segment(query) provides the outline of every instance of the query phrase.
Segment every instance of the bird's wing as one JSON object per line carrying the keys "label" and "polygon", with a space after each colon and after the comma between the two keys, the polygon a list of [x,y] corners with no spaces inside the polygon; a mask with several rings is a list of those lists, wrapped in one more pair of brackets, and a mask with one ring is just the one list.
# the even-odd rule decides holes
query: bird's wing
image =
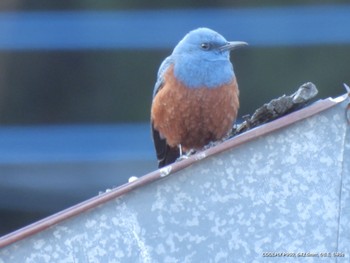
{"label": "bird's wing", "polygon": [[[151,124],[153,140],[155,148],[158,161],[158,167],[160,168],[176,161],[179,156],[179,151],[177,147],[173,148],[166,143],[166,139],[162,137],[158,130],[154,129],[153,122]],[[173,62],[172,58],[169,55],[163,62],[160,67],[158,71],[157,80],[153,92],[153,99],[158,92],[164,85],[165,80],[164,79],[164,74],[168,68]]]}
{"label": "bird's wing", "polygon": [[157,76],[157,80],[154,87],[153,94],[153,99],[157,93],[164,85],[164,74],[169,67],[173,62],[173,60],[171,56],[169,56],[163,61],[158,71]]}

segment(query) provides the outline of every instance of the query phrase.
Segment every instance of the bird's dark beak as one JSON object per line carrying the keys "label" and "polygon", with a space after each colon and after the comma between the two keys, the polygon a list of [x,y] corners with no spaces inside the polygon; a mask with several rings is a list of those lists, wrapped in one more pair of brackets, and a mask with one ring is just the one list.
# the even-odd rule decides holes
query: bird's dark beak
{"label": "bird's dark beak", "polygon": [[229,51],[245,46],[249,45],[248,44],[248,43],[240,41],[231,41],[233,42],[228,42],[224,45],[220,47],[219,48],[220,51]]}

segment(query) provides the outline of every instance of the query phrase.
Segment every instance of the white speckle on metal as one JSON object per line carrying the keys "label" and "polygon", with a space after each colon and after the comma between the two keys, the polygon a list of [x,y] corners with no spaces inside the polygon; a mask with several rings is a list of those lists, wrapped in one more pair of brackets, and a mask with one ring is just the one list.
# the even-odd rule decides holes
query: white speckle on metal
{"label": "white speckle on metal", "polygon": [[144,239],[142,229],[137,218],[137,213],[129,208],[127,208],[125,202],[118,207],[119,213],[120,216],[112,218],[113,223],[122,231],[122,235],[125,240],[125,243],[132,243],[136,245],[139,251],[139,262],[146,263],[150,263],[152,262],[151,258],[150,253]]}
{"label": "white speckle on metal", "polygon": [[166,166],[162,168],[159,170],[160,174],[160,177],[164,177],[170,174],[170,173],[172,169],[172,165],[167,165],[169,166]]}
{"label": "white speckle on metal", "polygon": [[142,262],[147,263],[151,263],[151,259],[149,254],[148,249],[145,243],[140,237],[138,234],[136,229],[135,228],[131,230],[133,231],[132,232],[134,237],[137,243],[138,247],[140,251]]}
{"label": "white speckle on metal", "polygon": [[97,194],[101,195],[109,192],[113,190],[111,189],[106,189],[105,191],[101,191]]}
{"label": "white speckle on metal", "polygon": [[87,228],[91,228],[93,227],[97,224],[96,220],[87,220],[85,224],[86,229]]}
{"label": "white speckle on metal", "polygon": [[139,178],[135,176],[131,176],[128,180],[129,184],[131,182],[137,181],[136,180]]}
{"label": "white speckle on metal", "polygon": [[44,245],[45,245],[45,241],[42,239],[38,239],[40,240],[36,240],[33,245],[33,248],[39,250],[40,248],[41,250]]}
{"label": "white speckle on metal", "polygon": [[204,151],[200,152],[196,154],[195,155],[195,159],[197,160],[201,160],[207,157],[206,152]]}

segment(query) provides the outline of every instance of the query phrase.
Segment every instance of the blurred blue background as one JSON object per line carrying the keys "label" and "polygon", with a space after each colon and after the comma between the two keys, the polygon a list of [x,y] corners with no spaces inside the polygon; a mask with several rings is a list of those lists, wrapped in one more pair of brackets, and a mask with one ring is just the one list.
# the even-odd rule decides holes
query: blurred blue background
{"label": "blurred blue background", "polygon": [[319,98],[334,97],[344,93],[342,82],[350,83],[350,5],[345,1],[324,1],[321,6],[318,1],[258,1],[186,1],[102,1],[45,1],[3,0],[0,5],[0,234],[4,234],[96,195],[101,191],[126,183],[130,176],[141,176],[155,169],[156,164],[150,132],[149,119],[152,91],[159,65],[177,43],[188,31],[201,26],[209,27],[221,33],[229,40],[239,40],[248,42],[250,47],[231,53],[241,92],[241,105],[239,116],[249,114],[264,103],[283,94],[291,93],[304,82],[313,81],[320,91]]}

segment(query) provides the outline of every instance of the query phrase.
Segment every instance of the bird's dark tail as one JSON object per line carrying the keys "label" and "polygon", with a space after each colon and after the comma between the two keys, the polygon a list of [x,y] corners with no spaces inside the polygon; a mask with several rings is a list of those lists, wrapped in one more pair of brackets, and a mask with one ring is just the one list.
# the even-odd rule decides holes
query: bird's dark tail
{"label": "bird's dark tail", "polygon": [[166,145],[165,154],[164,154],[161,159],[160,156],[157,155],[158,159],[158,168],[161,168],[169,164],[173,163],[178,159],[180,155],[179,154],[179,149],[176,147],[172,148],[168,145]]}
{"label": "bird's dark tail", "polygon": [[165,139],[161,137],[159,132],[155,129],[154,128],[152,124],[152,134],[155,148],[158,161],[158,168],[161,168],[167,165],[175,162],[177,158],[179,158],[180,155],[178,147],[171,147],[167,144]]}

